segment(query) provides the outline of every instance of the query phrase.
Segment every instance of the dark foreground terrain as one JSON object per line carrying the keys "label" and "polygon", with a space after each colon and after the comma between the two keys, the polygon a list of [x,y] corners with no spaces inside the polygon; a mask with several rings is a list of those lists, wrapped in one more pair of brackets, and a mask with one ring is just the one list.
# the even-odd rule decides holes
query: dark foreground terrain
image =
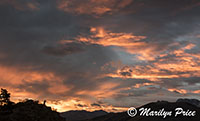
{"label": "dark foreground terrain", "polygon": [[65,121],[65,118],[61,117],[58,112],[54,111],[49,107],[43,104],[39,104],[37,101],[29,100],[25,100],[27,101],[16,103],[18,104],[14,104],[7,106],[1,106],[0,109],[0,121]]}

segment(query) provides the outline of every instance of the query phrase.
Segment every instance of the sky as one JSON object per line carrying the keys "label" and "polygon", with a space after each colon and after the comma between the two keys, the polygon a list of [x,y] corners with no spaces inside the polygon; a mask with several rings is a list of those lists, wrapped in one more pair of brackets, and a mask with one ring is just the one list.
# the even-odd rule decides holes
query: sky
{"label": "sky", "polygon": [[179,98],[193,98],[200,99],[200,15],[200,0],[47,0],[0,0],[0,88],[6,88],[11,94],[11,100],[16,102],[28,98],[42,101],[47,99],[47,104],[61,112],[69,110],[105,110],[111,112],[116,112],[123,111],[132,106],[136,107],[154,101],[161,100],[174,101]]}

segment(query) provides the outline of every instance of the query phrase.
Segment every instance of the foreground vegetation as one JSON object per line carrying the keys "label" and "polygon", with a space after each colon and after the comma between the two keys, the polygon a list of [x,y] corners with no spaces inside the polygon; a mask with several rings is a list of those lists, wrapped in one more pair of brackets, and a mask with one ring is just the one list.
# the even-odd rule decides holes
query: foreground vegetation
{"label": "foreground vegetation", "polygon": [[39,101],[36,101],[27,99],[21,102],[15,103],[11,101],[10,100],[10,93],[5,89],[1,89],[0,100],[0,121],[65,121],[65,119],[59,115],[59,113],[54,110],[51,109],[51,107],[48,107],[44,104],[39,104]]}

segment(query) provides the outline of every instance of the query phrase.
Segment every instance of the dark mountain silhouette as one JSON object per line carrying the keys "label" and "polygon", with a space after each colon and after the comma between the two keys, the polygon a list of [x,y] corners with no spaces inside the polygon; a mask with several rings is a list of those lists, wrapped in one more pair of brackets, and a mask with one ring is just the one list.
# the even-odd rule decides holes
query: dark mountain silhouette
{"label": "dark mountain silhouette", "polygon": [[198,107],[200,107],[200,101],[196,99],[179,99],[175,102],[185,102],[189,103]]}
{"label": "dark mountain silhouette", "polygon": [[66,119],[66,121],[78,121],[82,120],[91,119],[95,117],[102,116],[108,114],[108,113],[102,110],[95,111],[93,112],[89,112],[84,110],[78,111],[79,110],[75,110],[73,111],[69,111],[61,113],[60,115]]}
{"label": "dark mountain silhouette", "polygon": [[[200,108],[194,105],[184,101],[178,102],[180,101],[175,102],[159,101],[157,102],[155,102],[147,104],[138,108],[137,109],[137,110],[141,108],[151,108],[151,110],[159,111],[160,110],[163,108],[166,110],[164,111],[172,111],[172,116],[168,116],[165,118],[161,117],[149,116],[139,116],[140,112],[138,111],[137,115],[135,117],[131,117],[126,113],[128,112],[116,113],[110,113],[104,116],[102,116],[87,120],[83,120],[86,121],[200,121]],[[196,111],[196,115],[193,117],[189,117],[180,115],[176,117],[175,116],[175,112],[174,110],[179,107],[182,108],[186,111],[189,109],[189,110]]]}

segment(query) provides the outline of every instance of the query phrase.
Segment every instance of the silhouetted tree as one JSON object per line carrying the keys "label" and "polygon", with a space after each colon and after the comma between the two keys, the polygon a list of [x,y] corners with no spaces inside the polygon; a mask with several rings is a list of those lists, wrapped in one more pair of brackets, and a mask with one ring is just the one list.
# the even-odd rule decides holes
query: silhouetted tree
{"label": "silhouetted tree", "polygon": [[1,88],[0,101],[0,106],[8,105],[11,104],[10,97],[10,93],[7,93],[9,92],[5,89]]}

